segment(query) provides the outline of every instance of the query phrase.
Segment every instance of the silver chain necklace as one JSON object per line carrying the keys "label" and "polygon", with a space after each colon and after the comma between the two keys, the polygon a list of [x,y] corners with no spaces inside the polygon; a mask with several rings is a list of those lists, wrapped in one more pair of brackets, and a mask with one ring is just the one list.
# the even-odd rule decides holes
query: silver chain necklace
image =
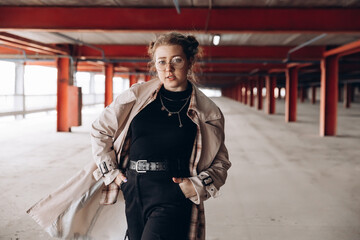
{"label": "silver chain necklace", "polygon": [[190,94],[190,96],[186,98],[186,100],[184,104],[177,112],[173,112],[167,109],[164,104],[162,99],[163,97],[161,93],[160,94],[160,101],[162,106],[161,109],[162,111],[166,110],[168,113],[168,117],[172,116],[173,114],[177,114],[179,121],[179,126],[180,128],[184,126],[183,125],[181,121],[180,113],[184,108],[187,104],[191,96]]}

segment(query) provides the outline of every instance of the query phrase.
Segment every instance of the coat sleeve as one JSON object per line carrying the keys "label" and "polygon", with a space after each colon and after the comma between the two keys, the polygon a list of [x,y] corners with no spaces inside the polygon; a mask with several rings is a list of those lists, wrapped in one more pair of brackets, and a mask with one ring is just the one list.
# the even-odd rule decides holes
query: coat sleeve
{"label": "coat sleeve", "polygon": [[91,140],[93,157],[98,167],[93,174],[96,180],[103,178],[105,185],[109,185],[116,177],[119,173],[118,161],[116,158],[116,153],[113,144],[115,140],[116,133],[123,129],[131,111],[133,105],[136,99],[133,92],[129,89],[118,96],[110,105],[105,108],[97,119],[92,123],[91,130]]}
{"label": "coat sleeve", "polygon": [[218,126],[220,130],[220,134],[221,136],[220,141],[220,145],[216,155],[211,164],[208,168],[202,171],[196,176],[190,178],[191,181],[198,195],[188,198],[196,204],[200,204],[200,202],[204,201],[211,197],[215,197],[219,196],[219,191],[220,187],[224,185],[227,177],[227,170],[231,167],[231,163],[229,160],[228,152],[224,142],[225,141],[224,126],[224,118],[221,113],[221,118],[218,122]]}

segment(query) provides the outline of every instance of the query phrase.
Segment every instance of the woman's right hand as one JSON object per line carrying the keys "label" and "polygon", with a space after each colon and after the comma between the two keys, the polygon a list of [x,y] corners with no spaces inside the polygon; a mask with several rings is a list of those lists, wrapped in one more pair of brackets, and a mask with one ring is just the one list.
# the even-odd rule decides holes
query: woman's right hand
{"label": "woman's right hand", "polygon": [[125,173],[120,172],[115,179],[115,183],[120,187],[121,183],[124,182],[126,183],[127,181],[127,179],[125,175],[123,174]]}

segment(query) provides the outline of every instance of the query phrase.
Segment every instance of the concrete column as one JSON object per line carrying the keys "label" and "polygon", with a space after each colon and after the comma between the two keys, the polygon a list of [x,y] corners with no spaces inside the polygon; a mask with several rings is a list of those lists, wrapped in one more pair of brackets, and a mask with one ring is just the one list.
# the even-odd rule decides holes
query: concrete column
{"label": "concrete column", "polygon": [[267,76],[265,77],[266,85],[266,98],[267,108],[266,110],[268,114],[274,114],[275,112],[276,101],[275,97],[274,92],[276,85],[276,76]]}
{"label": "concrete column", "polygon": [[69,87],[71,81],[72,83],[72,78],[73,74],[71,72],[72,67],[69,58],[58,58],[56,64],[57,62],[57,67],[58,71],[57,76],[57,132],[70,132],[69,109],[69,93],[68,91]]}
{"label": "concrete column", "polygon": [[253,91],[254,85],[254,79],[250,79],[249,82],[250,97],[249,101],[250,99],[249,103],[250,107],[253,107],[254,105],[254,95]]}
{"label": "concrete column", "polygon": [[237,90],[236,85],[231,87],[231,91],[232,99],[236,101],[237,101]]}
{"label": "concrete column", "polygon": [[285,121],[288,122],[296,121],[297,105],[298,85],[298,67],[291,67],[287,69],[286,74],[286,94],[285,103],[286,107],[285,112]]}
{"label": "concrete column", "polygon": [[300,89],[300,95],[299,93],[300,96],[300,100],[302,104],[305,100],[306,96],[306,89],[303,85]]}
{"label": "concrete column", "polygon": [[242,90],[243,86],[243,82],[241,80],[238,85],[238,95],[239,93],[238,97],[238,101],[242,103],[243,101],[243,94]]}
{"label": "concrete column", "polygon": [[340,58],[336,55],[332,55],[321,60],[321,87],[320,110],[320,136],[335,136],[337,128],[337,113],[338,91],[338,73],[339,69],[338,58]]}
{"label": "concrete column", "polygon": [[16,63],[15,66],[15,92],[14,105],[15,111],[20,111],[23,113],[15,116],[16,119],[21,119],[25,117],[25,100],[24,83],[25,63],[23,62],[21,63]]}
{"label": "concrete column", "polygon": [[314,104],[316,103],[316,88],[317,90],[316,86],[312,86],[311,90],[312,88],[312,94],[311,103]]}
{"label": "concrete column", "polygon": [[258,77],[257,82],[257,108],[258,110],[262,110],[263,108],[263,102],[262,93],[263,83],[263,79],[262,77]]}
{"label": "concrete column", "polygon": [[246,106],[248,102],[248,91],[249,85],[249,81],[248,79],[244,81],[244,91],[243,102]]}
{"label": "concrete column", "polygon": [[129,81],[130,87],[134,84],[136,84],[138,79],[137,80],[137,76],[133,74],[129,76]]}
{"label": "concrete column", "polygon": [[105,99],[104,104],[106,108],[113,100],[113,83],[114,69],[114,65],[112,64],[106,64],[105,69]]}
{"label": "concrete column", "polygon": [[[276,88],[278,89],[278,97],[276,98],[281,99],[282,99],[281,92],[281,87]],[[276,80],[276,79],[275,78],[275,80]]]}
{"label": "concrete column", "polygon": [[352,88],[351,83],[345,83],[344,86],[344,99],[343,103],[345,108],[350,108],[351,102],[351,98]]}
{"label": "concrete column", "polygon": [[237,84],[235,85],[236,97],[236,101],[239,101],[240,97],[240,89],[239,91],[240,87],[239,84]]}

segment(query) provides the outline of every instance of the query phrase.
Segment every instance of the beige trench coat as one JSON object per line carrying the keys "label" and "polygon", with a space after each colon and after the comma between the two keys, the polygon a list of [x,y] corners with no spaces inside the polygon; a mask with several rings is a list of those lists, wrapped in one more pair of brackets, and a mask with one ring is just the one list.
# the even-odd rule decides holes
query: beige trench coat
{"label": "beige trench coat", "polygon": [[[126,222],[123,196],[113,181],[119,171],[116,166],[124,166],[128,163],[125,151],[128,128],[133,117],[155,98],[161,86],[160,80],[156,79],[145,83],[135,85],[120,95],[109,105],[92,125],[92,143],[95,162],[88,165],[51,194],[42,199],[27,211],[30,216],[53,237],[69,239],[123,239],[126,231]],[[189,236],[191,240],[205,240],[205,222],[203,201],[211,197],[217,197],[220,187],[225,183],[227,172],[231,165],[224,142],[224,119],[222,113],[215,104],[194,86],[187,115],[196,123],[198,129],[189,168],[191,175],[190,179],[198,195],[189,197],[193,204],[191,227]],[[110,171],[103,176],[100,172],[98,166],[105,163]],[[121,204],[114,204],[117,200]]]}

